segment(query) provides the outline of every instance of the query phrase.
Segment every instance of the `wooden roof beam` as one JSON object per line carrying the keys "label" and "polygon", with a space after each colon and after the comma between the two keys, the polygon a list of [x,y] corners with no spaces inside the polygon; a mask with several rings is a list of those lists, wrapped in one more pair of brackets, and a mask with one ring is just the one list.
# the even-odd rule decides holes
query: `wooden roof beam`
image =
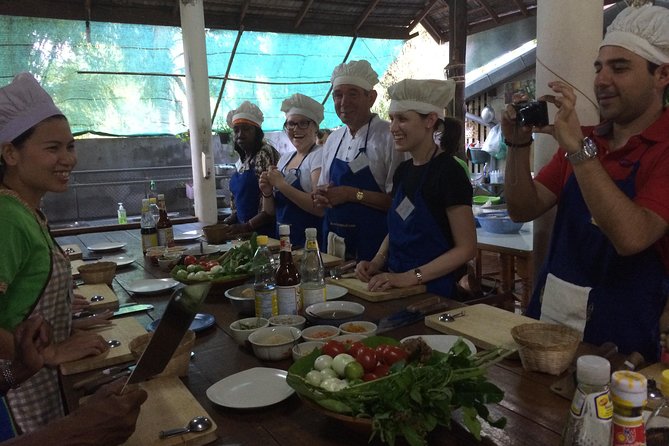
{"label": "wooden roof beam", "polygon": [[521,13],[525,16],[529,16],[529,13],[523,2],[520,0],[513,0],[513,2]]}
{"label": "wooden roof beam", "polygon": [[433,22],[429,17],[425,17],[421,22],[421,23],[430,36],[439,44],[446,42],[448,40],[447,36],[445,39],[439,32]]}
{"label": "wooden roof beam", "polygon": [[313,3],[313,0],[307,0],[309,1],[305,1],[303,6],[297,17],[294,26],[295,30],[299,27],[302,22],[308,11],[311,7]]}
{"label": "wooden roof beam", "polygon": [[370,3],[358,20],[354,26],[354,31],[357,32],[362,26],[372,12],[381,0],[374,0],[370,2]]}
{"label": "wooden roof beam", "polygon": [[477,0],[477,1],[483,8],[495,23],[499,23],[499,18],[498,16],[488,3],[487,0]]}
{"label": "wooden roof beam", "polygon": [[412,21],[409,28],[409,32],[412,32],[417,25],[424,19],[431,10],[438,0],[430,0],[429,2],[423,10],[419,12],[416,16]]}

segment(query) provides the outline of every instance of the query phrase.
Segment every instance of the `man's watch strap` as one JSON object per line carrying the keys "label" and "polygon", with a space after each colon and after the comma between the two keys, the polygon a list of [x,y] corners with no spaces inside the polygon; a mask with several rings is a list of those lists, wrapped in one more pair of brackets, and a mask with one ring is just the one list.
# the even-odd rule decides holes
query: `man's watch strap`
{"label": "man's watch strap", "polygon": [[587,137],[583,139],[582,147],[580,151],[573,153],[566,153],[565,156],[574,166],[588,160],[596,158],[598,153],[598,149],[596,144],[591,138]]}

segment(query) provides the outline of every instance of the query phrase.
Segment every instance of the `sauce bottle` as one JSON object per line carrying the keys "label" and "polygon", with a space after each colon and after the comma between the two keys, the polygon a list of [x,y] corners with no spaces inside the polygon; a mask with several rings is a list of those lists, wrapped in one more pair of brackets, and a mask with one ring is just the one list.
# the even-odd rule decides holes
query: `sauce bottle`
{"label": "sauce bottle", "polygon": [[647,400],[647,380],[645,376],[639,373],[631,371],[617,371],[612,374],[611,381],[611,389],[614,408],[613,421],[613,446],[646,446],[646,441],[643,414],[643,409]]}
{"label": "sauce bottle", "polygon": [[156,227],[158,235],[158,243],[160,246],[171,247],[175,245],[173,231],[173,226],[167,213],[164,194],[159,194],[158,197],[159,218],[156,224]]}
{"label": "sauce bottle", "polygon": [[258,247],[252,261],[253,268],[255,272],[254,286],[255,306],[255,313],[256,317],[269,318],[278,314],[277,296],[274,269],[271,254],[267,246],[268,238],[266,235],[260,235],[256,238]]}
{"label": "sauce bottle", "polygon": [[312,304],[326,301],[326,286],[324,278],[324,267],[318,245],[316,228],[306,228],[305,232],[306,240],[304,252],[300,262],[301,292],[303,308],[305,308]]}
{"label": "sauce bottle", "polygon": [[279,314],[296,314],[301,311],[302,305],[300,290],[300,275],[293,261],[290,240],[290,226],[286,225],[279,225],[280,243],[280,262],[276,274],[277,295]]}
{"label": "sauce bottle", "polygon": [[149,249],[158,245],[158,241],[156,223],[150,209],[150,204],[149,199],[142,199],[142,210],[140,224],[140,228],[142,247],[143,254],[145,254]]}

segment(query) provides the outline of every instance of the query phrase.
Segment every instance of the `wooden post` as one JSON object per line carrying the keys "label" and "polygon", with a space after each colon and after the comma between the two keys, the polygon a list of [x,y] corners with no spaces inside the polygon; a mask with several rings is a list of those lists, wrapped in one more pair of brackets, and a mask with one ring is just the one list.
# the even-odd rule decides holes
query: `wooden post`
{"label": "wooden post", "polygon": [[[464,126],[465,114],[465,79],[466,57],[467,21],[467,4],[466,0],[448,0],[449,10],[449,65],[444,68],[444,74],[447,79],[453,79],[456,83],[455,95],[450,107],[448,115],[460,120]],[[462,134],[457,155],[464,159],[464,133]]]}

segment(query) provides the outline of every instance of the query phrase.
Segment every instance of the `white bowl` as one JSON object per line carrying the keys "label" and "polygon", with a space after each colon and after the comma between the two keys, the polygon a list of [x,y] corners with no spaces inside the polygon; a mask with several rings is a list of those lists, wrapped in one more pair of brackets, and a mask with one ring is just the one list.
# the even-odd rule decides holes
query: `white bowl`
{"label": "white bowl", "polygon": [[294,315],[289,314],[285,315],[279,315],[273,316],[269,318],[270,325],[275,326],[291,326],[302,330],[306,323],[306,318],[300,315]]}
{"label": "white bowl", "polygon": [[338,341],[346,345],[349,345],[362,340],[366,338],[367,337],[366,335],[356,334],[343,334],[336,336],[330,340]]}
{"label": "white bowl", "polygon": [[352,334],[365,336],[365,337],[374,335],[377,330],[377,326],[375,323],[367,321],[352,321],[346,322],[338,326],[342,334]]}
{"label": "white bowl", "polygon": [[250,316],[255,314],[255,294],[253,288],[253,284],[246,284],[227,289],[224,294],[230,301],[236,311],[241,315],[248,315]]}
{"label": "white bowl", "polygon": [[308,342],[303,342],[296,345],[292,347],[292,355],[294,362],[312,353],[314,349],[322,348],[325,342],[319,341],[306,341]]}
{"label": "white bowl", "polygon": [[322,302],[310,305],[305,310],[305,314],[313,323],[320,324],[329,324],[338,325],[344,322],[359,319],[365,310],[363,305],[353,302],[338,300],[340,301],[334,301]]}
{"label": "white bowl", "polygon": [[292,347],[300,337],[301,331],[295,327],[285,326],[269,326],[256,330],[249,335],[248,340],[251,343],[255,356],[262,360],[280,360],[290,358],[292,351]]}
{"label": "white bowl", "polygon": [[[259,329],[269,326],[269,322],[266,318],[250,317],[232,322],[229,327],[231,331],[232,336],[237,343],[242,346],[246,345],[250,334]],[[244,328],[247,327],[254,327],[252,328]]]}
{"label": "white bowl", "polygon": [[339,328],[331,325],[315,325],[305,328],[302,332],[302,338],[306,341],[326,341],[335,337],[340,334]]}

